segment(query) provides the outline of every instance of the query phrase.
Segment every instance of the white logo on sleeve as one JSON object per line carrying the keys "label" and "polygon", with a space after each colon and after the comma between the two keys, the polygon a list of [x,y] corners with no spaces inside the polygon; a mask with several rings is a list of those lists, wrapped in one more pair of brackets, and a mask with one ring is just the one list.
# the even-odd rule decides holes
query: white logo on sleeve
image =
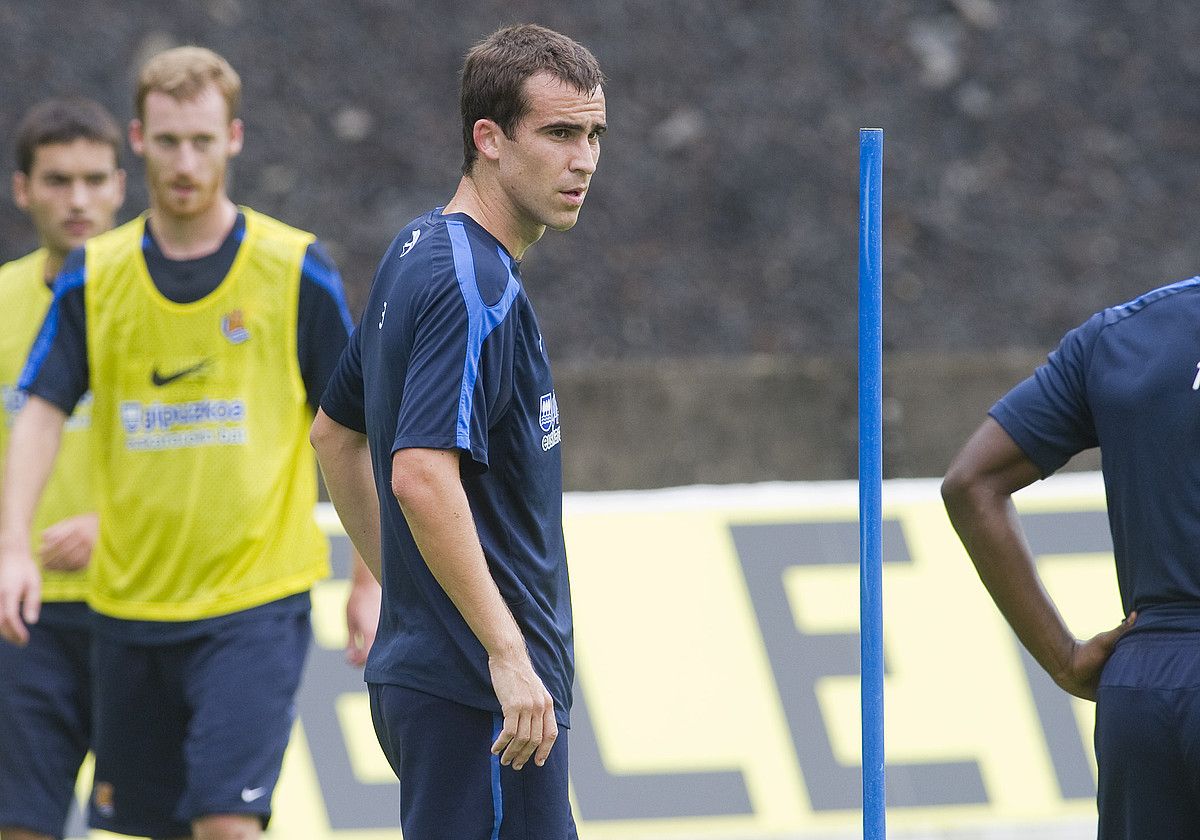
{"label": "white logo on sleeve", "polygon": [[386,315],[387,305],[387,301],[385,301],[381,312],[381,316],[378,325],[378,329],[382,330],[383,325]]}
{"label": "white logo on sleeve", "polygon": [[548,394],[540,396],[539,405],[539,424],[542,431],[547,432],[542,438],[542,451],[548,451],[561,442],[561,430],[559,422],[559,412],[556,397],[553,391]]}
{"label": "white logo on sleeve", "polygon": [[1200,390],[1200,361],[1197,364],[1197,373],[1192,386],[1192,390]]}
{"label": "white logo on sleeve", "polygon": [[420,229],[416,229],[412,231],[412,237],[404,244],[398,258],[403,258],[415,245],[418,241],[420,237]]}
{"label": "white logo on sleeve", "polygon": [[257,787],[255,788],[243,788],[241,792],[241,797],[244,802],[249,803],[257,800],[264,796],[267,792],[267,787]]}

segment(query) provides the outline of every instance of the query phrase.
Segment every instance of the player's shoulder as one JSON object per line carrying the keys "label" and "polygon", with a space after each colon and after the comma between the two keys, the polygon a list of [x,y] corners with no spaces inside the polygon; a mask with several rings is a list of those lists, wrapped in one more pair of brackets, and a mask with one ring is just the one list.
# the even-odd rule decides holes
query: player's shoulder
{"label": "player's shoulder", "polygon": [[399,229],[380,263],[380,273],[397,276],[403,275],[415,280],[419,278],[424,285],[434,278],[436,264],[440,263],[439,254],[448,253],[449,242],[444,220],[438,207],[413,219]]}
{"label": "player's shoulder", "polygon": [[130,252],[141,251],[145,234],[145,214],[141,214],[118,226],[87,240],[82,249],[76,249],[81,254],[85,251],[89,260],[105,260],[118,258]]}
{"label": "player's shoulder", "polygon": [[447,236],[452,257],[453,270],[464,291],[473,288],[485,305],[490,305],[497,301],[514,285],[519,286],[515,263],[502,244],[485,228],[478,222],[465,214],[453,214],[446,218]]}
{"label": "player's shoulder", "polygon": [[44,267],[47,256],[46,250],[40,248],[30,253],[0,265],[0,286],[7,290],[29,283],[33,280],[43,282]]}
{"label": "player's shoulder", "polygon": [[253,234],[260,247],[281,247],[291,250],[302,247],[306,248],[316,240],[315,234],[294,226],[245,206],[239,206],[239,211],[245,220],[245,236]]}
{"label": "player's shoulder", "polygon": [[1100,314],[1103,326],[1107,327],[1124,322],[1144,313],[1155,311],[1162,305],[1168,302],[1186,302],[1200,307],[1200,276],[1193,277],[1162,286],[1144,293],[1129,301],[1106,309]]}

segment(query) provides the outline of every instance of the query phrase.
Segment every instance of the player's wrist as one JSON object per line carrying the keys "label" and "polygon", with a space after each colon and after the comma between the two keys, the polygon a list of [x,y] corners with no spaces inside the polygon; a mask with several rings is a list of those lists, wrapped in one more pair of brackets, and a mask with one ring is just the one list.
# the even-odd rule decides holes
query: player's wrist
{"label": "player's wrist", "polygon": [[18,531],[0,532],[0,564],[14,558],[27,557],[31,556],[31,543],[29,534]]}
{"label": "player's wrist", "polygon": [[523,639],[515,641],[509,640],[488,648],[489,663],[516,668],[531,667],[528,651]]}

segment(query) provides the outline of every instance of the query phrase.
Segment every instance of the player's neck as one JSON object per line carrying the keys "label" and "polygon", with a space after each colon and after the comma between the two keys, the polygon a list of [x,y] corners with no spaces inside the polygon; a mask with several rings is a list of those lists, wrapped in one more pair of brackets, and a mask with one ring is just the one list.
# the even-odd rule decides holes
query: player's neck
{"label": "player's neck", "polygon": [[238,211],[236,205],[226,196],[222,195],[212,206],[199,214],[188,216],[178,216],[165,212],[159,207],[151,206],[148,216],[155,240],[162,252],[168,259],[179,260],[194,259],[211,254],[218,250],[234,226]]}
{"label": "player's neck", "polygon": [[46,250],[46,257],[43,269],[43,278],[48,286],[53,286],[55,279],[60,272],[67,256],[67,252],[44,245],[43,246]]}
{"label": "player's neck", "polygon": [[444,213],[463,213],[469,216],[500,242],[514,259],[521,260],[525,251],[541,237],[545,230],[545,226],[521,221],[504,192],[487,178],[464,176],[454,196],[444,209]]}

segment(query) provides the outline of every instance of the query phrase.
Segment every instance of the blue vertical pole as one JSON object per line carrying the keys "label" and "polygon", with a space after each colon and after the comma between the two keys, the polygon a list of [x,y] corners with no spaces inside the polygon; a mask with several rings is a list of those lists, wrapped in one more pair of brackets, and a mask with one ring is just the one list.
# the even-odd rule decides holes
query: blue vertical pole
{"label": "blue vertical pole", "polygon": [[860,597],[863,812],[864,840],[886,840],[886,819],[883,681],[882,555],[882,193],[883,129],[860,129],[860,202],[858,314],[859,440]]}

